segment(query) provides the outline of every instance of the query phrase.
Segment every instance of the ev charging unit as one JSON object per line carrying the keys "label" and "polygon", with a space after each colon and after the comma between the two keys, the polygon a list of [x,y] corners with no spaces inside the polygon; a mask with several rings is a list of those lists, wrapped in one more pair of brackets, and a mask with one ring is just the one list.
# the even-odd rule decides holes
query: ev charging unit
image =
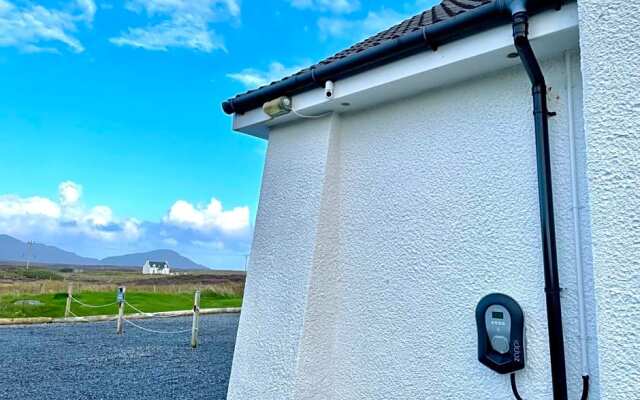
{"label": "ev charging unit", "polygon": [[522,309],[516,301],[507,295],[495,293],[482,298],[476,309],[476,316],[478,339],[478,358],[480,362],[497,373],[508,374],[521,370],[525,367],[524,316]]}

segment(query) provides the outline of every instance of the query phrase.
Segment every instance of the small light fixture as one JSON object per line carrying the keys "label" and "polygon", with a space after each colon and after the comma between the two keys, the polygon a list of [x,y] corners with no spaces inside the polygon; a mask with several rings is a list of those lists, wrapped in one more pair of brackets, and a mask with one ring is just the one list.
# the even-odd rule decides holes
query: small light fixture
{"label": "small light fixture", "polygon": [[292,102],[290,97],[283,96],[267,102],[263,104],[263,110],[269,117],[273,118],[287,114],[292,111]]}
{"label": "small light fixture", "polygon": [[520,55],[516,52],[512,52],[508,54],[507,57],[508,58],[512,59],[520,57],[518,56]]}

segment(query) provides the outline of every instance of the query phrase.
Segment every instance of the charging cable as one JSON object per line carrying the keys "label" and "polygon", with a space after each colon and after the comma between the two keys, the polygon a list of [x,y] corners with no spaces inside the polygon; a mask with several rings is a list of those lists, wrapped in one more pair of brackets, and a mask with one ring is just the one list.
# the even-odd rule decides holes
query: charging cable
{"label": "charging cable", "polygon": [[[582,393],[581,400],[587,400],[589,396],[589,383],[590,377],[587,375],[582,377],[583,383],[583,389]],[[523,400],[518,391],[516,380],[516,374],[512,373],[510,376],[511,384],[512,391],[516,400]]]}

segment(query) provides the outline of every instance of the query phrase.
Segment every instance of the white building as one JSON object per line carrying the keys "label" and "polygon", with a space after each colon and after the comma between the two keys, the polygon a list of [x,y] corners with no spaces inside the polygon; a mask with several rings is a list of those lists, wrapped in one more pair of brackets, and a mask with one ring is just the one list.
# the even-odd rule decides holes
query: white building
{"label": "white building", "polygon": [[168,262],[164,262],[154,261],[147,260],[143,266],[142,270],[143,274],[151,274],[170,275],[171,271]]}
{"label": "white building", "polygon": [[[234,115],[235,130],[269,140],[263,184],[228,396],[229,400],[513,399],[508,376],[493,372],[479,362],[475,309],[480,299],[494,291],[512,296],[524,310],[526,329],[526,368],[516,373],[521,395],[528,400],[567,399],[581,398],[583,375],[591,379],[590,399],[631,400],[640,397],[640,45],[638,1],[577,0],[555,10],[556,1],[445,0],[441,5],[288,79],[230,99],[223,108]],[[532,98],[532,84],[543,94],[534,59],[526,47],[524,15],[529,16],[529,37],[545,78],[548,95]],[[549,146],[545,149],[543,98],[548,101]],[[548,190],[545,156],[550,154],[553,197]],[[274,117],[265,114],[261,105],[287,95],[267,109]],[[547,210],[551,198],[556,220],[544,217]],[[555,302],[561,300],[561,325]],[[555,259],[559,273],[551,277]],[[550,283],[545,292],[545,272]]]}

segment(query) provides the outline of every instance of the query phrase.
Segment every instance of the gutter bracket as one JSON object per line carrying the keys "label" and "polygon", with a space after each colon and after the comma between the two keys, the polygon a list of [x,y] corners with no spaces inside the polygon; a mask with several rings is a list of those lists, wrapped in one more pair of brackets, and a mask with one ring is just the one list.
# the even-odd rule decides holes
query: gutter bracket
{"label": "gutter bracket", "polygon": [[428,37],[429,36],[427,32],[428,27],[427,26],[423,26],[425,27],[422,27],[422,36],[424,41],[429,48],[434,52],[436,52],[438,49],[438,45],[430,41]]}
{"label": "gutter bracket", "polygon": [[316,76],[316,69],[317,68],[313,67],[310,69],[311,73],[311,78],[313,82],[319,83],[319,81]]}

